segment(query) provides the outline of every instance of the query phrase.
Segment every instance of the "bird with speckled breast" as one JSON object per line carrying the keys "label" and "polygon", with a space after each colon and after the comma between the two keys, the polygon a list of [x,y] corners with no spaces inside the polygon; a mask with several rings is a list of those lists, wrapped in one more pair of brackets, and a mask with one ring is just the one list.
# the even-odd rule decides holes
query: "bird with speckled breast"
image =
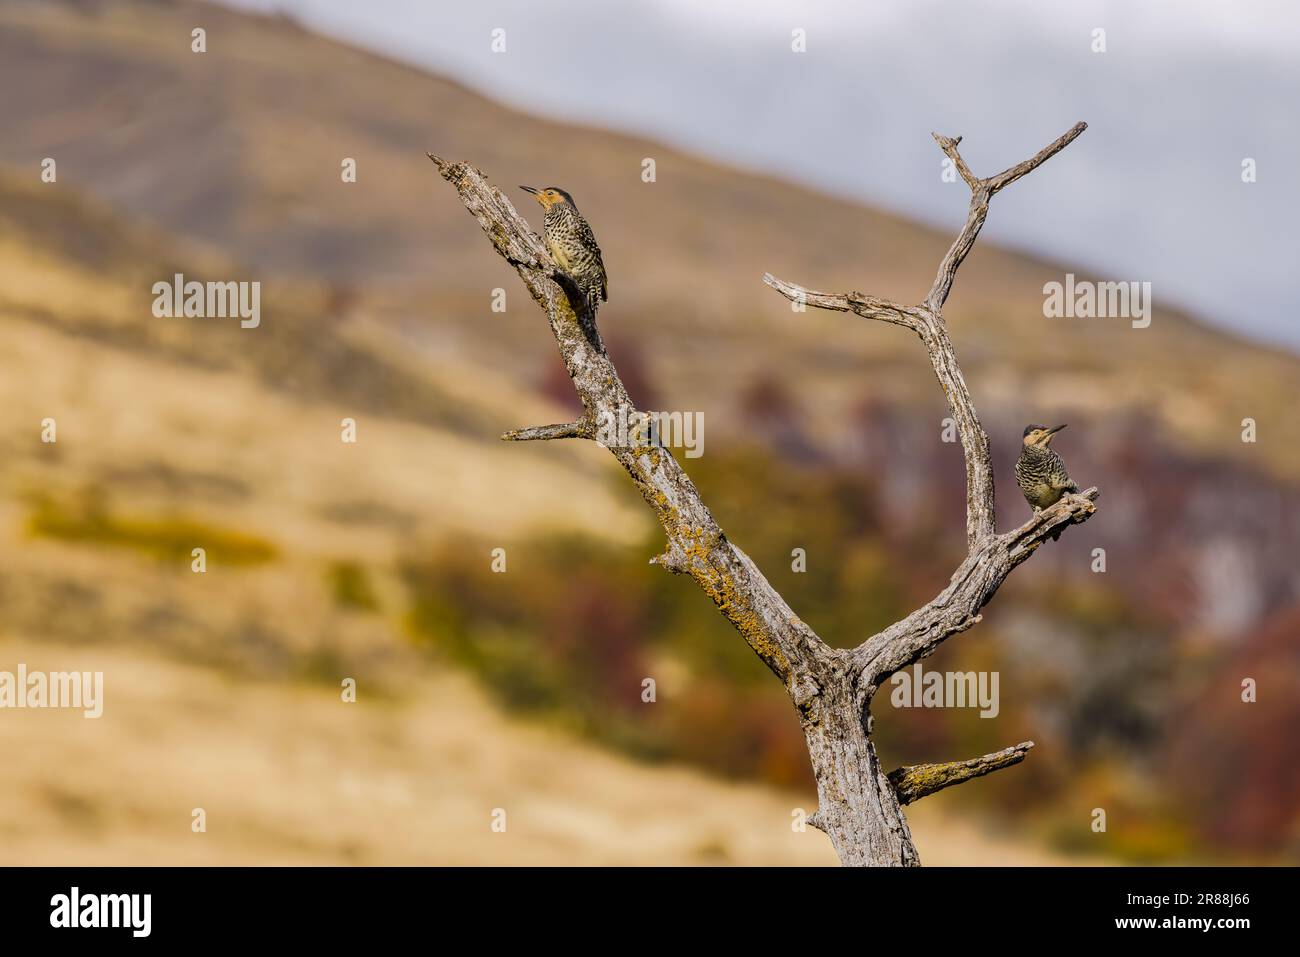
{"label": "bird with speckled breast", "polygon": [[535,196],[546,211],[544,219],[544,240],[551,257],[582,294],[593,318],[599,301],[607,301],[607,276],[600,248],[589,224],[578,210],[570,194],[559,187],[536,187],[520,186],[522,190]]}
{"label": "bird with speckled breast", "polygon": [[[1031,424],[1024,429],[1021,452],[1014,468],[1017,484],[1028,502],[1035,511],[1049,507],[1061,499],[1064,494],[1079,492],[1078,486],[1070,477],[1061,456],[1049,446],[1053,437],[1067,426],[1063,425],[1049,428],[1043,425]],[[1059,539],[1060,531],[1059,527],[1052,536],[1053,540]]]}

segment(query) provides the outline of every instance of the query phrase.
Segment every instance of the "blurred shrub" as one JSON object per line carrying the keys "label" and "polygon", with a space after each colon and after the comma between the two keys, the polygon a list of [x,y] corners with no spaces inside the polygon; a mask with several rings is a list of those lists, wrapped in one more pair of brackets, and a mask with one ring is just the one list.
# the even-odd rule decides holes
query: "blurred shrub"
{"label": "blurred shrub", "polygon": [[379,603],[366,570],[358,564],[351,562],[335,562],[330,565],[327,572],[327,584],[336,603],[340,607],[364,611],[375,611],[379,609]]}

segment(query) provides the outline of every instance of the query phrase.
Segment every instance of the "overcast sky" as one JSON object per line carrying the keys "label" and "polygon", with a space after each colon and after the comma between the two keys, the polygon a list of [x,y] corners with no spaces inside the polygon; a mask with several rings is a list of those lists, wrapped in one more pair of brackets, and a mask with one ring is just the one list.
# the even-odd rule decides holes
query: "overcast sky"
{"label": "overcast sky", "polygon": [[[963,155],[979,175],[988,175],[1030,155],[1082,118],[1090,130],[1050,167],[1051,190],[1009,189],[995,201],[985,235],[1012,246],[1034,250],[1105,278],[1152,282],[1155,307],[1174,304],[1251,336],[1300,347],[1300,238],[1300,3],[1283,0],[1182,0],[1048,3],[1038,0],[644,0],[224,0],[231,5],[289,12],[313,29],[416,63],[529,111],[650,136],[713,158],[767,171],[955,229],[965,216],[965,198],[939,182],[941,155],[929,137],[930,130],[964,136]],[[1242,161],[1256,160],[1258,182],[1242,183]],[[506,29],[506,53],[491,52],[494,28]],[[792,52],[791,31],[806,30],[807,52]],[[1096,28],[1105,29],[1105,53],[1092,52]]]}

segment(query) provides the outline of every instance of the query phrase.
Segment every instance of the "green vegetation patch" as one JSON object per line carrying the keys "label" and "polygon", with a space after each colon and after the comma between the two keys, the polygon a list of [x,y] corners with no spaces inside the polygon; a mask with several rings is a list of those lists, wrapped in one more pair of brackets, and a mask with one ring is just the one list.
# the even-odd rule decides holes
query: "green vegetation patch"
{"label": "green vegetation patch", "polygon": [[42,498],[33,507],[28,523],[28,531],[34,536],[95,546],[129,548],[162,561],[190,562],[194,548],[204,548],[208,561],[228,565],[244,566],[263,564],[274,559],[278,552],[272,543],[254,534],[222,528],[185,516],[133,516],[113,513],[98,505],[69,507]]}

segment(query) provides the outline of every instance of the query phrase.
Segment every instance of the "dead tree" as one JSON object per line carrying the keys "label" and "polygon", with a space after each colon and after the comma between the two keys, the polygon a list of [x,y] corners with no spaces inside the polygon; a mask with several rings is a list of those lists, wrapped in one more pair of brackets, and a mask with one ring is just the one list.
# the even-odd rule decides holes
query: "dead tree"
{"label": "dead tree", "polygon": [[819,806],[808,822],[825,832],[845,865],[914,866],[920,863],[901,807],[933,792],[1020,762],[1034,744],[1027,742],[972,760],[904,767],[887,774],[880,765],[872,743],[871,697],[892,674],[932,654],[942,642],[980,622],[980,612],[1007,576],[1054,532],[1094,514],[1097,488],[1067,496],[1010,532],[996,533],[993,474],[988,444],[949,339],[942,311],[956,274],[985,221],[991,197],[1067,146],[1086,128],[1082,122],[1035,156],[986,180],[974,176],[958,152],[960,138],[934,137],[972,192],[967,221],[941,263],[930,291],[919,305],[904,305],[856,292],[835,295],[811,291],[766,274],[764,281],[791,300],[903,326],[917,335],[926,348],[961,438],[967,476],[967,556],[942,592],[930,602],[852,649],[828,647],[792,610],[744,552],[728,539],[671,453],[643,433],[622,444],[608,441],[601,423],[644,420],[631,401],[610,358],[596,344],[563,288],[563,278],[540,241],[502,193],[475,167],[429,155],[501,255],[512,265],[547,318],[584,411],[574,422],[520,429],[501,436],[510,441],[574,438],[600,441],[625,469],[664,529],[667,547],[650,561],[673,573],[688,575],[704,590],[756,654],[781,681],[798,712],[816,780]]}

